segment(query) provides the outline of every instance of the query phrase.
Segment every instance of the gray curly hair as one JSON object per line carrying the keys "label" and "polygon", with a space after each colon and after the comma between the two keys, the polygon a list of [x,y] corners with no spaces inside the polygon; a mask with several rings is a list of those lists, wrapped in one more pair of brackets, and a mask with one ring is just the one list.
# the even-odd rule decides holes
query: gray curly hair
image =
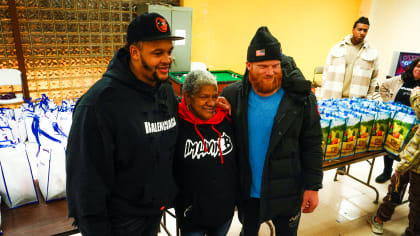
{"label": "gray curly hair", "polygon": [[206,85],[213,85],[217,87],[217,83],[216,79],[210,72],[206,71],[196,70],[197,71],[192,71],[188,73],[185,79],[182,87],[182,91],[187,93],[190,95],[192,95],[200,90],[201,86]]}

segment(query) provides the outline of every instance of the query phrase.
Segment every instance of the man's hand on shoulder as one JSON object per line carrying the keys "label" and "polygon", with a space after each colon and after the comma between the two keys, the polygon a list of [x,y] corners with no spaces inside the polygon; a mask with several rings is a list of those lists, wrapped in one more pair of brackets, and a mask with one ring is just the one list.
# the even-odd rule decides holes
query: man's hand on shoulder
{"label": "man's hand on shoulder", "polygon": [[219,96],[217,100],[217,107],[219,107],[225,110],[227,110],[229,115],[231,115],[231,105],[225,97],[221,96]]}

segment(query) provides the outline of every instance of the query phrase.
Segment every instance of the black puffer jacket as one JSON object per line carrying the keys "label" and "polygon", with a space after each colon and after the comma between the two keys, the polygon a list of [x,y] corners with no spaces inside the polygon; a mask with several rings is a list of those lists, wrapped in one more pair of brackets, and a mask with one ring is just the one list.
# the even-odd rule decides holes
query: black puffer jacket
{"label": "black puffer jacket", "polygon": [[[260,202],[260,220],[264,221],[279,215],[286,216],[296,215],[300,208],[304,190],[319,190],[322,186],[322,161],[320,117],[317,109],[316,98],[310,90],[310,82],[306,81],[291,57],[282,56],[281,65],[283,74],[282,87],[285,92],[276,114],[272,130],[262,178]],[[248,72],[246,72],[243,81],[237,82],[223,89],[222,95],[228,99],[232,106],[232,117],[238,149],[241,195],[242,199],[250,198],[251,170],[249,159],[249,150],[248,135],[248,98],[251,87],[248,78]]]}
{"label": "black puffer jacket", "polygon": [[111,218],[123,217],[160,216],[162,207],[170,207],[176,197],[176,187],[172,172],[172,167],[177,135],[177,114],[178,104],[169,82],[160,83],[155,87],[150,87],[136,78],[129,68],[128,64],[130,56],[129,51],[123,48],[118,51],[109,65],[107,71],[100,80],[87,91],[77,103],[73,116],[73,122],[68,141],[66,161],[67,177],[67,199],[70,217],[74,217],[83,235],[111,235]]}

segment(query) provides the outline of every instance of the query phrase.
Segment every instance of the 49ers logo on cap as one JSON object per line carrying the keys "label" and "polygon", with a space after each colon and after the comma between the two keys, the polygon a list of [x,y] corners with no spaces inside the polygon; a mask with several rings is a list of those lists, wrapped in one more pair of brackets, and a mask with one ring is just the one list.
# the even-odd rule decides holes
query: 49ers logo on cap
{"label": "49ers logo on cap", "polygon": [[156,20],[155,19],[157,29],[161,32],[167,32],[168,27],[167,23],[165,19],[160,17],[157,17]]}

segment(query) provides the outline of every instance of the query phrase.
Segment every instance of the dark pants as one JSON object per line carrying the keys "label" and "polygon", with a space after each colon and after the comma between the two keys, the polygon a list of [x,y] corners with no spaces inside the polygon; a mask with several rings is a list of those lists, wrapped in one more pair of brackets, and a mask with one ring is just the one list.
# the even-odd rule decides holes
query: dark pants
{"label": "dark pants", "polygon": [[409,225],[405,232],[405,236],[419,236],[420,234],[420,174],[409,171],[410,178],[409,179],[410,183],[409,194],[409,209],[410,209],[408,217],[409,221]]}
{"label": "dark pants", "polygon": [[392,169],[393,161],[394,161],[391,156],[390,154],[388,155],[384,155],[384,166],[383,173],[386,174],[387,174],[391,175],[392,173]]}
{"label": "dark pants", "polygon": [[230,219],[222,225],[213,229],[203,229],[199,231],[190,232],[184,231],[181,228],[181,236],[222,236],[226,236],[231,224],[232,220],[233,219]]}
{"label": "dark pants", "polygon": [[[241,236],[258,236],[258,232],[261,224],[260,219],[260,207],[259,205],[260,199],[255,198],[251,198],[247,201],[242,203],[238,210],[239,218],[242,224]],[[298,211],[297,215],[289,216],[281,216],[275,217],[271,220],[275,228],[276,235],[287,236],[296,236],[300,219],[300,211]]]}
{"label": "dark pants", "polygon": [[156,236],[158,232],[160,224],[161,219],[161,215],[156,216],[152,216],[134,217],[117,217],[111,219],[111,225],[113,236]]}
{"label": "dark pants", "polygon": [[396,206],[400,204],[402,200],[403,191],[407,185],[409,181],[409,174],[408,172],[404,173],[406,174],[400,175],[399,184],[397,191],[395,191],[396,182],[396,178],[393,174],[391,178],[391,182],[388,186],[388,190],[387,194],[383,199],[383,203],[381,203],[377,211],[376,216],[380,219],[385,222],[390,220],[394,212]]}

